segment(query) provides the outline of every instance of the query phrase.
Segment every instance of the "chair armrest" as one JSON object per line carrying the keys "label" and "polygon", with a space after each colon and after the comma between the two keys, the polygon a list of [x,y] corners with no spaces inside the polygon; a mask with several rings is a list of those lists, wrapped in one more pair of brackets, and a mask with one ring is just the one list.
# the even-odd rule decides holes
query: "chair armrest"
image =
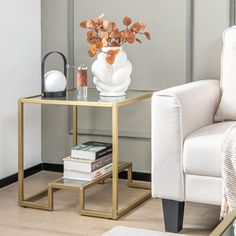
{"label": "chair armrest", "polygon": [[215,80],[202,80],[186,84],[156,92],[152,98],[152,193],[153,197],[158,197],[180,201],[184,201],[184,183],[182,157],[183,142],[186,135],[202,127],[213,123],[213,118],[219,103],[221,94],[220,91],[219,81]]}

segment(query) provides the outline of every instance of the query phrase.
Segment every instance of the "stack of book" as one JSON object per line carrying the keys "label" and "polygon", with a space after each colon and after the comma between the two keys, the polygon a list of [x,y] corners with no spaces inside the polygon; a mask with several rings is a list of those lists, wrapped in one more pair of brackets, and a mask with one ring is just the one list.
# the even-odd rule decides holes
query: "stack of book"
{"label": "stack of book", "polygon": [[111,171],[112,167],[112,143],[97,142],[91,141],[89,142],[83,143],[79,145],[72,148],[71,152],[71,156],[63,159],[64,163],[64,178],[69,179],[73,179],[87,181],[91,181]]}

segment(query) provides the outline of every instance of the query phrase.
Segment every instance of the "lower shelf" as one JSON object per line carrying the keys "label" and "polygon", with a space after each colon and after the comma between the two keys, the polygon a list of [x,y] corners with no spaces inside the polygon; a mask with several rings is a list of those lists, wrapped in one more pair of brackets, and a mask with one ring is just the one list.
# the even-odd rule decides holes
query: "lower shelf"
{"label": "lower shelf", "polygon": [[[99,183],[100,182],[112,176],[112,171],[109,171],[108,173],[101,176],[92,181],[86,181],[69,179],[61,178],[58,179],[49,183],[49,187],[51,187],[55,189],[65,189],[76,190],[81,188],[85,188],[85,189]],[[124,170],[132,167],[132,163],[130,162],[119,161],[119,167],[118,172],[120,172]]]}
{"label": "lower shelf", "polygon": [[[112,211],[99,211],[86,209],[85,203],[86,201],[85,193],[86,195],[86,190],[100,183],[102,183],[108,178],[112,177],[112,170],[106,174],[92,181],[85,181],[69,179],[60,178],[48,183],[48,188],[41,192],[32,196],[31,197],[20,202],[21,206],[45,210],[50,210],[50,211],[54,209],[54,192],[62,189],[78,191],[79,193],[79,213],[82,215],[113,219],[117,219],[126,213],[146,200],[151,197],[150,184],[146,182],[132,181],[132,163],[128,162],[119,162],[118,171],[119,172],[126,170],[128,171],[128,175],[127,186],[133,188],[148,189],[143,195],[138,197],[134,200],[130,202],[120,209],[118,205],[118,180],[115,182],[113,178],[113,185],[116,188],[112,190]],[[44,204],[35,201],[42,199],[42,198],[47,197],[48,203]]]}

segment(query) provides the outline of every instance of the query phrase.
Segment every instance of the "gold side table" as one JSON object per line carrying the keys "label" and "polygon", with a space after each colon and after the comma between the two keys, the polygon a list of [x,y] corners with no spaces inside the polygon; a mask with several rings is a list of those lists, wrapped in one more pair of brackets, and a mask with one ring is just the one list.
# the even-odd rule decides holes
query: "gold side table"
{"label": "gold side table", "polygon": [[[67,189],[79,191],[80,199],[80,214],[85,215],[113,219],[117,219],[147,199],[151,197],[151,185],[147,182],[137,182],[132,180],[132,163],[126,162],[119,162],[118,147],[119,136],[118,131],[118,121],[119,107],[130,105],[151,98],[153,92],[149,91],[138,91],[132,90],[128,91],[125,97],[114,101],[104,100],[100,98],[96,89],[88,89],[88,97],[86,101],[77,100],[76,90],[68,90],[66,98],[54,99],[42,98],[41,95],[18,99],[18,202],[20,206],[46,210],[53,210],[53,200],[54,192],[61,189]],[[24,122],[24,104],[61,105],[72,106],[73,110],[73,145],[77,145],[78,141],[77,139],[78,119],[78,109],[80,106],[89,107],[102,107],[111,108],[112,114],[112,142],[113,146],[112,163],[113,164],[112,171],[91,182],[75,180],[70,180],[61,178],[49,183],[47,189],[30,197],[25,200],[24,193],[24,154],[23,156],[24,140],[23,124]],[[112,211],[110,212],[96,211],[85,209],[85,194],[87,189],[112,176]],[[118,173],[124,170],[128,170],[128,186],[134,188],[147,189],[148,191],[144,194],[120,209],[118,206]],[[48,204],[37,203],[36,201],[47,196],[48,198]]]}

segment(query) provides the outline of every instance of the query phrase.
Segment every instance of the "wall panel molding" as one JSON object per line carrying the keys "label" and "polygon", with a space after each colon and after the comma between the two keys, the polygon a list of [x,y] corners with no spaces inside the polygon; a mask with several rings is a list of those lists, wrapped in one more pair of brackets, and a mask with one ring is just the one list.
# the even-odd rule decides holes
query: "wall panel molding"
{"label": "wall panel molding", "polygon": [[195,0],[186,0],[186,22],[186,83],[191,82],[192,82],[192,78],[193,62],[193,18],[194,10],[193,1]]}
{"label": "wall panel molding", "polygon": [[231,26],[235,25],[235,7],[236,3],[235,5],[235,0],[228,0],[228,8],[229,22],[229,26]]}
{"label": "wall panel molding", "polygon": [[74,86],[74,72],[73,68],[74,64],[74,0],[68,0],[67,3],[67,18],[68,38],[68,62],[72,69],[69,69],[68,74],[68,87],[70,88]]}
{"label": "wall panel molding", "polygon": [[[67,3],[67,26],[68,36],[67,34],[68,40],[68,46],[67,44],[68,50],[68,62],[69,66],[68,73],[68,77],[67,81],[68,85],[69,88],[73,88],[75,84],[75,80],[74,75],[75,77],[74,68],[74,44],[74,4],[74,0],[68,0]],[[72,127],[71,121],[72,119],[72,108],[69,107],[68,110],[68,130],[70,131]]]}
{"label": "wall panel molding", "polygon": [[[194,54],[193,50],[194,40],[194,4],[195,0],[186,0],[186,8],[187,12],[186,23],[186,83],[194,81],[193,80],[193,58]],[[229,27],[235,25],[236,5],[235,0],[228,0],[228,25]]]}

